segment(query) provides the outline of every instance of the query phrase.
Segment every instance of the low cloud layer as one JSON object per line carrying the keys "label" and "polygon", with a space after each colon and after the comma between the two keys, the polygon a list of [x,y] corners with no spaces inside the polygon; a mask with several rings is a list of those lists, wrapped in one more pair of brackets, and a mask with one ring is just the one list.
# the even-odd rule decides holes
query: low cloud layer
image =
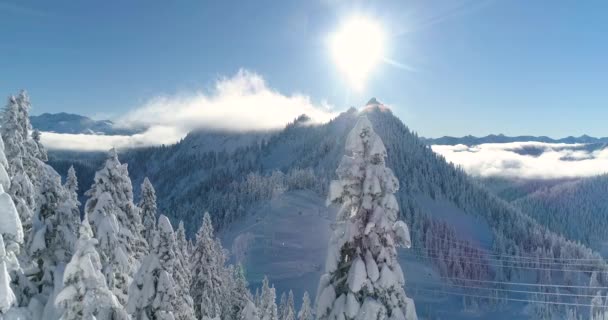
{"label": "low cloud layer", "polygon": [[321,123],[329,121],[334,115],[327,104],[317,105],[312,103],[309,97],[299,94],[285,95],[269,87],[260,75],[241,69],[235,76],[218,80],[212,90],[180,95],[155,97],[140,107],[114,120],[117,126],[123,128],[149,128],[142,133],[131,136],[115,136],[72,134],[62,134],[43,132],[41,141],[50,149],[75,150],[106,150],[112,147],[120,148],[138,146],[145,146],[176,143],[190,131],[199,128],[236,130],[256,130],[281,128],[301,114],[307,114],[313,123]]}
{"label": "low cloud layer", "polygon": [[601,145],[569,144],[557,144],[537,142],[516,142],[512,143],[491,143],[474,146],[457,145],[453,146],[447,145],[436,145],[432,146],[433,151],[445,157],[448,161],[460,166],[467,172],[476,176],[495,176],[546,179],[574,177],[588,177],[608,172],[608,149]]}

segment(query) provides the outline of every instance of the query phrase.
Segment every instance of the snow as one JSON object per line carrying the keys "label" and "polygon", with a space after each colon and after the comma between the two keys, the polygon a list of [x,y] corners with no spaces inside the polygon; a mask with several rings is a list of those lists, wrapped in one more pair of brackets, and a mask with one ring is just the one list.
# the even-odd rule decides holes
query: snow
{"label": "snow", "polygon": [[6,193],[0,184],[0,234],[5,235],[11,235],[13,240],[19,243],[23,243],[24,238],[23,229],[21,223],[20,217],[10,196]]}
{"label": "snow", "polygon": [[368,276],[367,275],[365,264],[361,258],[358,255],[353,261],[348,274],[348,285],[350,290],[355,293],[358,293],[361,289],[364,283]]}
{"label": "snow", "polygon": [[398,221],[394,224],[393,229],[397,237],[397,240],[399,244],[405,248],[410,248],[411,246],[411,242],[409,230],[408,226],[402,221]]}
{"label": "snow", "polygon": [[0,313],[4,313],[17,302],[14,294],[10,286],[10,282],[11,280],[7,270],[6,261],[6,254],[4,245],[4,241],[2,236],[0,233]]}

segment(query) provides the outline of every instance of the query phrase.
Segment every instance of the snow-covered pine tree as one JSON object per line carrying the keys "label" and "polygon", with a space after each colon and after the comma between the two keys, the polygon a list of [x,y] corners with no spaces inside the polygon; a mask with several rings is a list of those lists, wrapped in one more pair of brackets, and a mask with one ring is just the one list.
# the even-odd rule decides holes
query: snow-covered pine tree
{"label": "snow-covered pine tree", "polygon": [[405,282],[403,273],[397,259],[396,245],[410,247],[409,231],[406,224],[397,220],[399,208],[394,193],[399,189],[399,184],[392,171],[385,166],[386,150],[380,138],[374,131],[370,122],[366,116],[361,116],[347,137],[345,148],[346,152],[336,172],[339,179],[331,182],[327,204],[335,203],[341,205],[337,215],[336,227],[330,241],[325,273],[320,280],[317,298],[317,319],[417,319],[413,300],[406,296],[403,287]]}
{"label": "snow-covered pine tree", "polygon": [[39,193],[36,200],[36,206],[32,224],[32,230],[26,242],[27,251],[37,271],[30,279],[39,288],[39,292],[48,297],[53,291],[57,267],[61,270],[70,261],[76,241],[76,235],[80,220],[78,205],[63,188],[61,184],[61,177],[49,165],[43,164],[39,170],[40,176]]}
{"label": "snow-covered pine tree", "polygon": [[7,255],[3,238],[1,233],[0,236],[0,318],[2,318],[2,314],[4,314],[12,307],[16,304],[16,297],[13,292],[10,286],[11,279],[7,269]]}
{"label": "snow-covered pine tree", "polygon": [[258,307],[259,316],[260,320],[279,320],[278,312],[276,302],[276,291],[274,287],[270,287],[268,278],[265,276],[262,285],[262,290],[260,300],[260,304]]}
{"label": "snow-covered pine tree", "polygon": [[66,180],[64,184],[64,187],[69,194],[72,198],[73,200],[78,202],[78,182],[75,169],[74,168],[72,164],[68,170]]}
{"label": "snow-covered pine tree", "polygon": [[279,300],[278,309],[279,319],[282,320],[285,318],[285,313],[287,309],[287,294],[284,292],[283,291]]}
{"label": "snow-covered pine tree", "polygon": [[295,309],[294,296],[292,290],[290,290],[288,296],[287,301],[285,306],[283,317],[284,320],[296,320],[296,313]]}
{"label": "snow-covered pine tree", "polygon": [[184,271],[182,275],[183,280],[185,283],[184,289],[185,288],[189,289],[191,284],[192,276],[190,272],[191,267],[190,264],[190,258],[189,243],[186,238],[186,235],[183,221],[180,221],[176,233],[176,250],[175,250],[178,260],[180,260],[180,264]]}
{"label": "snow-covered pine tree", "polygon": [[41,133],[38,129],[34,129],[32,132],[31,137],[32,135],[32,140],[35,146],[34,151],[35,149],[35,153],[34,155],[39,159],[44,162],[48,161],[48,155],[46,149],[42,143],[41,142]]}
{"label": "snow-covered pine tree", "polygon": [[0,130],[4,144],[4,151],[8,166],[7,169],[11,182],[11,188],[7,189],[14,201],[21,220],[24,225],[24,232],[28,232],[34,204],[34,188],[32,183],[24,168],[23,164],[27,135],[27,129],[24,130],[20,114],[20,108],[16,97],[11,95],[4,110]]}
{"label": "snow-covered pine tree", "polygon": [[146,240],[149,244],[153,239],[156,227],[157,205],[156,194],[153,186],[146,176],[141,186],[141,193],[139,206],[141,210],[141,214],[143,227],[142,231],[143,231],[142,235]]}
{"label": "snow-covered pine tree", "polygon": [[5,253],[4,260],[12,282],[13,292],[17,297],[17,301],[23,305],[27,305],[29,298],[33,295],[35,290],[23,272],[18,259],[22,252],[21,247],[24,242],[24,232],[19,214],[10,195],[4,191],[4,186],[10,185],[10,181],[6,180],[0,184],[0,233],[3,237],[5,246]]}
{"label": "snow-covered pine tree", "polygon": [[228,317],[231,319],[247,318],[250,311],[246,309],[251,309],[250,303],[254,308],[253,298],[248,288],[248,284],[243,269],[240,265],[235,266],[230,266],[226,268],[228,275],[230,291],[227,301],[227,309],[229,309]]}
{"label": "snow-covered pine tree", "polygon": [[260,320],[258,313],[260,312],[258,310],[253,301],[249,301],[245,307],[240,314],[239,318],[236,319],[240,320]]}
{"label": "snow-covered pine tree", "polygon": [[300,310],[298,313],[298,320],[313,320],[313,316],[311,307],[311,303],[309,295],[307,291],[305,291],[303,296],[302,303]]}
{"label": "snow-covered pine tree", "polygon": [[93,184],[86,194],[89,198],[85,203],[84,210],[89,217],[94,234],[98,241],[98,249],[101,256],[103,271],[109,286],[121,304],[125,305],[127,301],[128,284],[130,283],[130,278],[138,269],[142,256],[147,250],[147,243],[141,234],[142,226],[138,208],[134,205],[131,181],[128,175],[127,167],[119,162],[116,151],[112,148],[104,165],[95,175]]}
{"label": "snow-covered pine tree", "polygon": [[225,257],[221,247],[214,237],[213,228],[209,213],[205,213],[202,225],[196,235],[196,242],[191,262],[192,268],[192,281],[190,291],[194,304],[195,314],[197,318],[210,317],[208,318],[220,317],[222,314],[223,299],[227,296],[225,291],[226,285],[224,275],[224,267]]}
{"label": "snow-covered pine tree", "polygon": [[86,213],[80,226],[79,237],[73,257],[66,267],[63,281],[64,287],[56,298],[55,303],[62,311],[61,320],[127,320],[128,316],[116,298],[107,286],[106,281],[101,271],[102,266],[100,257],[95,247],[97,243],[89,224]]}
{"label": "snow-covered pine tree", "polygon": [[[184,306],[183,299],[179,292],[176,284],[173,278],[174,267],[177,260],[174,253],[175,241],[175,236],[171,224],[166,216],[160,215],[158,222],[158,231],[154,233],[154,238],[152,241],[152,247],[149,254],[145,258],[133,281],[130,286],[129,291],[128,312],[137,320],[170,320],[177,319],[176,313],[185,311],[180,309]],[[191,309],[191,314],[188,316],[183,316],[182,319],[195,319]]]}

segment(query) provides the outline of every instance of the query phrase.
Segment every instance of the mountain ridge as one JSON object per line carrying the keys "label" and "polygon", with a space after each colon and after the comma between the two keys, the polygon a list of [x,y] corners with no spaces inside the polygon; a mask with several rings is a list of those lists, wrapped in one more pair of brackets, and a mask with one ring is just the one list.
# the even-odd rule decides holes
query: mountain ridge
{"label": "mountain ridge", "polygon": [[482,137],[478,137],[470,135],[459,137],[449,136],[445,136],[437,138],[420,138],[429,145],[456,145],[461,144],[469,146],[477,145],[487,143],[499,143],[522,142],[533,142],[556,143],[564,143],[568,144],[581,143],[587,144],[592,143],[608,143],[608,137],[592,137],[585,134],[578,137],[572,136],[556,139],[545,136],[532,136],[528,135],[516,136],[507,136],[503,134],[492,134]]}
{"label": "mountain ridge", "polygon": [[118,128],[112,120],[95,120],[89,117],[71,113],[60,112],[58,113],[43,113],[39,115],[34,115],[30,116],[30,121],[33,127],[41,131],[69,134],[92,134],[115,135],[130,135],[142,132],[143,129]]}

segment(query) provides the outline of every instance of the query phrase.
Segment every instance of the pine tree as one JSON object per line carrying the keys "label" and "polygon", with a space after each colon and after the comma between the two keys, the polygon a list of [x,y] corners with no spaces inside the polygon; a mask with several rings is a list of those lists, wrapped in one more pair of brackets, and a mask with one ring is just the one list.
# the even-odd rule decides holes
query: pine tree
{"label": "pine tree", "polygon": [[54,302],[62,310],[61,320],[125,320],[129,318],[116,298],[106,285],[106,281],[101,271],[101,259],[95,248],[97,243],[90,226],[86,214],[80,226],[79,237],[73,257],[66,267],[63,280],[64,286]]}
{"label": "pine tree", "polygon": [[287,294],[284,292],[283,291],[279,300],[278,310],[279,318],[281,320],[285,319],[285,314],[287,310]]}
{"label": "pine tree", "polygon": [[142,231],[143,231],[142,235],[149,244],[153,239],[156,227],[157,205],[157,201],[155,192],[154,188],[148,178],[146,177],[143,182],[141,186],[141,199],[139,205],[141,212],[143,227]]}
{"label": "pine tree", "polygon": [[313,316],[311,307],[311,303],[309,295],[307,291],[306,291],[303,296],[301,309],[300,310],[298,314],[298,320],[312,320]]}
{"label": "pine tree", "polygon": [[185,229],[183,221],[180,221],[176,233],[176,255],[180,263],[182,270],[184,270],[182,277],[184,281],[184,287],[189,289],[191,284],[192,276],[190,272],[191,267],[190,264],[190,256],[189,243],[186,239]]}
{"label": "pine tree", "polygon": [[78,202],[78,182],[75,170],[72,164],[68,170],[66,180],[64,186],[65,190],[66,189],[70,196],[73,200]]}
{"label": "pine tree", "polygon": [[278,312],[276,302],[276,292],[274,287],[269,287],[269,282],[267,277],[264,277],[262,286],[262,290],[260,300],[260,305],[258,306],[259,316],[260,320],[279,320]]}
{"label": "pine tree", "polygon": [[386,150],[380,138],[374,131],[367,117],[362,116],[347,137],[345,148],[347,153],[342,159],[337,171],[338,180],[331,181],[328,202],[341,205],[337,215],[336,227],[330,241],[326,266],[326,273],[321,277],[317,299],[317,315],[319,319],[360,319],[364,316],[368,319],[384,318],[395,319],[417,319],[413,301],[406,296],[403,289],[404,276],[396,256],[396,245],[410,247],[409,231],[406,224],[397,220],[399,209],[394,193],[398,190],[399,184],[392,171],[385,166]]}
{"label": "pine tree", "polygon": [[61,265],[61,270],[70,260],[76,240],[76,235],[80,219],[77,204],[62,187],[60,176],[49,166],[44,164],[39,171],[41,175],[40,180],[39,194],[36,203],[36,209],[33,220],[32,230],[26,244],[27,252],[39,271],[30,279],[39,288],[40,292],[47,296],[51,294],[53,290],[56,268]]}
{"label": "pine tree", "polygon": [[193,254],[192,265],[193,266],[192,273],[193,277],[190,292],[192,296],[194,303],[195,314],[197,318],[210,317],[208,318],[220,317],[222,313],[221,307],[226,294],[224,290],[226,287],[223,268],[224,268],[225,257],[219,244],[214,238],[213,229],[209,213],[205,213],[202,225],[196,236],[196,243]]}
{"label": "pine tree", "polygon": [[10,286],[11,279],[7,269],[7,256],[3,238],[1,233],[0,236],[0,318],[2,318],[2,314],[4,314],[12,307],[16,304],[16,297],[13,292]]}
{"label": "pine tree", "polygon": [[[178,319],[177,312],[184,312],[182,307],[184,306],[182,294],[173,278],[174,268],[177,261],[174,251],[175,243],[175,236],[171,225],[167,217],[160,215],[158,225],[158,231],[154,233],[154,238],[152,242],[153,248],[144,260],[131,285],[129,291],[128,311],[136,320],[169,320]],[[184,315],[180,318],[187,319],[194,319],[193,312],[188,316]]]}
{"label": "pine tree", "polygon": [[130,277],[138,269],[141,257],[147,250],[147,243],[141,235],[142,226],[138,208],[134,205],[131,181],[128,176],[127,166],[119,163],[116,151],[112,148],[103,167],[96,172],[93,185],[85,194],[90,197],[85,204],[84,211],[89,216],[95,236],[98,240],[98,247],[103,267],[103,272],[110,288],[117,297],[120,303],[125,305],[127,301],[127,294]]}
{"label": "pine tree", "polygon": [[231,266],[227,268],[227,277],[229,280],[229,296],[228,296],[226,309],[231,311],[227,314],[228,318],[235,319],[246,317],[247,313],[251,311],[246,309],[251,303],[255,307],[252,296],[248,288],[248,284],[243,269],[240,265],[235,266],[237,267]]}
{"label": "pine tree", "polygon": [[23,226],[25,238],[29,237],[31,226],[31,221],[35,205],[35,188],[39,183],[39,169],[46,159],[46,152],[41,152],[38,146],[38,142],[31,137],[29,133],[32,129],[29,119],[29,110],[31,106],[29,99],[24,90],[19,95],[9,97],[7,105],[4,110],[0,131],[4,144],[5,155],[9,166],[7,171],[11,181],[11,186],[8,190],[14,202]]}
{"label": "pine tree", "polygon": [[288,296],[284,311],[283,318],[285,320],[296,320],[296,314],[295,309],[294,296],[292,290],[290,290]]}

